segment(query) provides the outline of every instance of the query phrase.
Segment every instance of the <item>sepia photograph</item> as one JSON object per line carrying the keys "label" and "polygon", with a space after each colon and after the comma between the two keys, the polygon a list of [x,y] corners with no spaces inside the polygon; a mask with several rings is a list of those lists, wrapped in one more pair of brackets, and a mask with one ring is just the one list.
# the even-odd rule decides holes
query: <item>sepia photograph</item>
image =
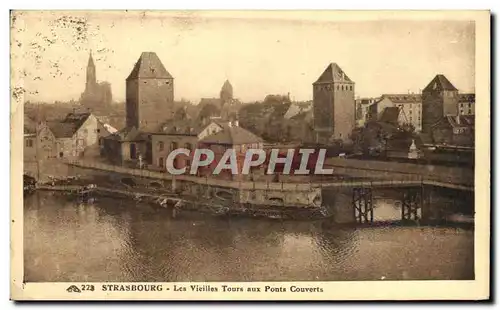
{"label": "sepia photograph", "polygon": [[218,299],[324,299],[363,300],[378,299],[480,299],[489,297],[490,187],[490,11],[121,11],[10,11],[11,170],[11,299],[21,299]]}

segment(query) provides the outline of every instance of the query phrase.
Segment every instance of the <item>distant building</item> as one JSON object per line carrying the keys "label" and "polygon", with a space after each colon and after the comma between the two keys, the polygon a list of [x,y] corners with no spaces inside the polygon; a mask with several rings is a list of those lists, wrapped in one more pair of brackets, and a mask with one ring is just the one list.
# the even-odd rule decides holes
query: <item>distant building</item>
{"label": "distant building", "polygon": [[107,82],[102,82],[98,83],[97,81],[95,64],[91,53],[90,53],[87,67],[86,76],[86,80],[85,89],[81,96],[80,101],[83,106],[93,111],[101,109],[111,104],[112,102],[112,95],[111,84]]}
{"label": "distant building", "polygon": [[459,115],[475,115],[475,94],[471,93],[468,93],[464,94],[459,94],[459,101],[458,103],[459,105],[458,109]]}
{"label": "distant building", "polygon": [[459,115],[455,116],[446,116],[432,126],[431,134],[433,143],[438,144],[443,144],[457,146],[467,146],[471,147],[474,146],[475,131],[475,119],[474,115]]}
{"label": "distant building", "polygon": [[164,121],[173,118],[174,100],[174,79],[170,73],[166,70],[156,53],[152,52],[143,52],[139,58],[130,74],[126,80],[126,127],[130,128],[134,127],[139,130],[145,132],[157,130]]}
{"label": "distant building", "polygon": [[331,63],[326,69],[316,82],[313,83],[314,128],[317,142],[322,143],[327,143],[333,140],[340,140],[345,141],[349,140],[350,135],[355,126],[355,116],[354,83],[342,70],[336,63]]}
{"label": "distant building", "polygon": [[238,119],[238,111],[241,106],[240,102],[233,97],[233,88],[229,80],[226,80],[223,85],[221,89],[219,94],[219,98],[202,98],[198,104],[199,110],[198,118],[203,122],[208,123],[209,119],[215,117],[219,117],[223,120],[228,121],[233,121]]}
{"label": "distant building", "polygon": [[443,74],[437,74],[432,81],[422,90],[422,131],[427,133],[431,131],[433,125],[440,121],[446,116],[455,116],[459,114],[459,97],[458,90]]}
{"label": "distant building", "polygon": [[62,120],[48,122],[48,127],[55,138],[55,152],[57,158],[66,158],[86,156],[99,156],[103,145],[103,138],[111,134],[106,127],[91,113],[70,113]]}
{"label": "distant building", "polygon": [[372,107],[376,102],[380,100],[380,98],[374,98],[360,98],[355,100],[356,108],[355,114],[356,122],[356,127],[363,127],[365,124],[370,118],[370,107]]}
{"label": "distant building", "polygon": [[400,110],[398,118],[399,120],[399,125],[410,125],[414,127],[415,131],[420,132],[422,129],[422,96],[418,94],[385,94],[371,107],[371,114],[375,114],[378,120],[380,118],[386,108],[392,107],[396,107]]}

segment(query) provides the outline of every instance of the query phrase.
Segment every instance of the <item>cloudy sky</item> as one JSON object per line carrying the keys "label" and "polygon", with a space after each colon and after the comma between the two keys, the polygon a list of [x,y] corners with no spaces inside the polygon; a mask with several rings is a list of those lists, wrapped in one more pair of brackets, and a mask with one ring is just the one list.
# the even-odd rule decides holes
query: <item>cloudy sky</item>
{"label": "cloudy sky", "polygon": [[186,99],[197,103],[201,97],[217,97],[221,86],[227,78],[231,81],[236,97],[243,101],[262,100],[266,94],[289,94],[296,100],[312,99],[312,84],[330,62],[336,62],[356,84],[356,96],[374,96],[384,93],[419,92],[438,73],[445,74],[458,89],[464,92],[474,92],[475,34],[474,23],[466,20],[445,20],[438,18],[419,20],[404,14],[385,16],[334,13],[328,12],[251,13],[231,12],[96,12],[27,12],[14,14],[11,51],[17,67],[12,69],[21,74],[23,86],[26,90],[26,99],[48,101],[78,99],[84,88],[86,68],[89,52],[93,51],[96,62],[98,80],[111,82],[115,101],[123,101],[125,97],[125,80],[143,50],[156,52],[166,68],[175,77],[175,100]]}

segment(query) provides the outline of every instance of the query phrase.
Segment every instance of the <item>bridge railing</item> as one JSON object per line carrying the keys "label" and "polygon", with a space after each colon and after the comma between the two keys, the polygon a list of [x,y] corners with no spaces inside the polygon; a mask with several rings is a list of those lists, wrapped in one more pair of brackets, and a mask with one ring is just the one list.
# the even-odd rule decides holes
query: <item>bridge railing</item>
{"label": "bridge railing", "polygon": [[326,176],[319,182],[280,182],[258,181],[246,181],[224,180],[213,178],[188,175],[172,175],[167,173],[143,169],[125,167],[96,162],[76,160],[67,161],[67,164],[79,167],[132,175],[138,177],[173,181],[174,180],[190,182],[212,186],[226,187],[238,189],[253,190],[294,191],[309,191],[314,188],[324,188],[329,187],[344,188],[350,188],[354,186],[395,186],[410,186],[422,184],[432,184],[438,186],[446,186],[447,183],[451,187],[459,187],[470,188],[471,184],[461,184],[451,176],[441,176],[437,179],[427,175],[414,175],[416,174],[401,175],[393,179],[357,180],[329,180]]}

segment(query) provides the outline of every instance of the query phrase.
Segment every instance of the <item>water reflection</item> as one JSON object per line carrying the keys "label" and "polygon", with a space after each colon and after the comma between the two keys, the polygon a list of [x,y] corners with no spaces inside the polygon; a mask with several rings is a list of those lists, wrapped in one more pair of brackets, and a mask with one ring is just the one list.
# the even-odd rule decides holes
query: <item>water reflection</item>
{"label": "water reflection", "polygon": [[[102,198],[95,205],[80,204],[49,193],[39,192],[25,199],[25,281],[253,281],[311,280],[439,279],[473,279],[473,232],[459,229],[420,227],[366,228],[341,228],[317,222],[214,218],[200,215],[184,215],[172,220],[164,210],[137,203]],[[377,216],[400,218],[400,210],[386,200],[385,204],[378,204]]]}

